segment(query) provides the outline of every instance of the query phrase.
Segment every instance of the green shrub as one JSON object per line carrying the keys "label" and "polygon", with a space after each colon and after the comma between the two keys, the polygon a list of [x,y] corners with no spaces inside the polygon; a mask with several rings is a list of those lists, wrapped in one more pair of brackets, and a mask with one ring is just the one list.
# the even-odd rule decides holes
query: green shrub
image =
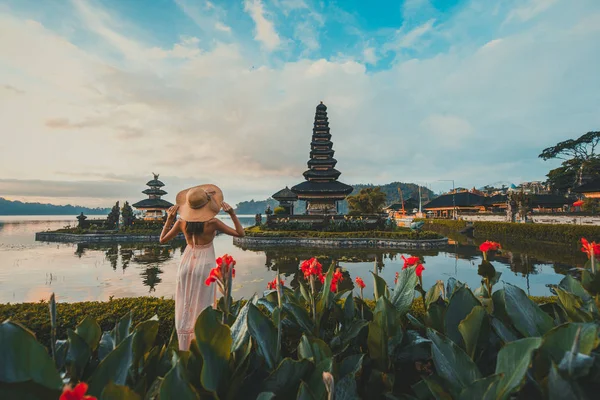
{"label": "green shrub", "polygon": [[308,230],[289,231],[279,230],[272,230],[254,226],[256,227],[246,228],[246,236],[253,237],[274,237],[297,238],[322,238],[326,239],[331,238],[361,238],[384,239],[426,240],[439,239],[443,238],[443,236],[435,232],[428,231],[414,232],[407,228],[400,228],[396,231],[365,231],[343,232],[314,231]]}
{"label": "green shrub", "polygon": [[283,215],[287,214],[286,208],[279,206],[275,208],[273,212],[274,212],[275,215]]}

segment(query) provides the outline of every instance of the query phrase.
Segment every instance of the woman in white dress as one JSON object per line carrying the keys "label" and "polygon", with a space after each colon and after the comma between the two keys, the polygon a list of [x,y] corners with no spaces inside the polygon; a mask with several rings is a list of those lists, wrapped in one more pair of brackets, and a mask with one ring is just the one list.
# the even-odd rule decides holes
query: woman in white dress
{"label": "woman in white dress", "polygon": [[[209,275],[211,270],[216,265],[213,241],[217,231],[233,236],[239,237],[244,236],[244,231],[239,220],[231,206],[224,202],[222,191],[215,185],[206,184],[193,187],[182,191],[177,195],[176,204],[167,211],[167,219],[160,235],[160,243],[165,243],[176,237],[179,233],[183,232],[187,245],[178,268],[175,302],[175,325],[178,337],[180,350],[188,350],[191,342],[194,337],[194,325],[199,314],[206,308],[213,304],[215,297],[215,285],[206,286],[205,282]],[[222,209],[229,214],[235,226],[234,230],[215,217]],[[178,210],[180,218],[176,218]]]}

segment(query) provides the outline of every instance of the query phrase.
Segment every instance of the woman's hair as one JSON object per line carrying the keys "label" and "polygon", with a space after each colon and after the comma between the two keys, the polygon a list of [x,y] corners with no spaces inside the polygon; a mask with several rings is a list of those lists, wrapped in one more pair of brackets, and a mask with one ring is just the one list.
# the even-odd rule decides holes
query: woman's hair
{"label": "woman's hair", "polygon": [[191,235],[198,234],[202,234],[204,230],[204,228],[205,222],[186,222],[186,226],[185,229],[187,233]]}

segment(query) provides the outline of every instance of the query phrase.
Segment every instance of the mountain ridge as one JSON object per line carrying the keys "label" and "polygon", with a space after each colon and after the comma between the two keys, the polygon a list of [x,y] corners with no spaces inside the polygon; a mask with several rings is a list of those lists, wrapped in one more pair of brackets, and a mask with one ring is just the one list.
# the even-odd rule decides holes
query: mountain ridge
{"label": "mountain ridge", "polygon": [[9,215],[76,215],[82,213],[89,215],[105,215],[110,212],[110,208],[93,208],[67,204],[68,205],[57,205],[46,203],[13,201],[0,197],[0,215],[8,216]]}

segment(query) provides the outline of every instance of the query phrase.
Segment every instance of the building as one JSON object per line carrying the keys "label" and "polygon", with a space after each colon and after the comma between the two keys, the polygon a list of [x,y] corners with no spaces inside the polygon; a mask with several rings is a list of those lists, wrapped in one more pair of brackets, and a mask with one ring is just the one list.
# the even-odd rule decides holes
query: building
{"label": "building", "polygon": [[337,202],[346,198],[352,191],[352,187],[338,181],[341,172],[335,169],[337,162],[333,157],[334,153],[327,114],[327,107],[321,102],[316,108],[310,155],[308,163],[309,169],[303,173],[306,181],[292,187],[291,191],[297,195],[298,199],[306,201],[306,213],[310,215],[334,215],[338,213]]}
{"label": "building", "polygon": [[293,192],[286,186],[285,188],[272,195],[272,198],[279,202],[279,206],[284,208],[286,211],[285,213],[288,215],[294,215],[294,202],[298,200],[298,196]]}
{"label": "building", "polygon": [[466,191],[454,192],[441,195],[435,198],[423,206],[423,209],[434,217],[439,218],[452,218],[455,214],[466,213],[477,213],[485,210],[484,202],[485,196],[484,196]]}
{"label": "building", "polygon": [[161,188],[165,186],[159,179],[159,174],[154,174],[153,172],[154,179],[146,183],[149,188],[141,192],[148,195],[148,199],[142,200],[132,205],[135,209],[142,211],[144,216],[144,220],[151,221],[155,221],[162,220],[167,209],[174,205],[173,204],[160,198],[168,193]]}
{"label": "building", "polygon": [[583,184],[583,185],[579,186],[572,191],[575,193],[581,194],[587,198],[597,199],[600,198],[600,179],[596,179]]}

